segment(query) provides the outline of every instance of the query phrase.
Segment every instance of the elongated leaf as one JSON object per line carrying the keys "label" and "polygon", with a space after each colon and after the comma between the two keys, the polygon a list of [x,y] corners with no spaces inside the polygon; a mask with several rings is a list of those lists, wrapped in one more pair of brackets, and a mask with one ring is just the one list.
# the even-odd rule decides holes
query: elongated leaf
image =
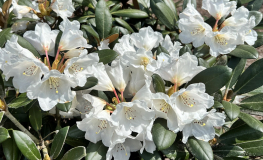
{"label": "elongated leaf", "polygon": [[263,32],[257,32],[258,36],[257,35],[257,40],[256,40],[254,45],[252,46],[256,48],[257,48],[263,45]]}
{"label": "elongated leaf", "polygon": [[86,30],[89,34],[93,36],[97,42],[98,44],[100,41],[100,39],[98,34],[93,28],[91,25],[82,25],[81,27]]}
{"label": "elongated leaf", "polygon": [[37,106],[32,107],[29,111],[29,119],[32,126],[35,131],[39,131],[41,128],[42,122],[42,118],[41,109]]}
{"label": "elongated leaf", "polygon": [[27,97],[26,93],[23,93],[21,94],[8,105],[10,109],[11,108],[17,108],[28,105],[31,101],[32,102],[32,100],[31,100]]}
{"label": "elongated leaf", "polygon": [[158,150],[161,150],[169,148],[174,142],[176,138],[177,134],[176,134],[168,129],[167,126],[167,121],[163,119],[160,118],[155,121],[153,126],[152,129],[153,140]]}
{"label": "elongated leaf", "polygon": [[255,11],[258,11],[261,7],[263,3],[263,0],[254,0],[250,2],[249,2],[247,6],[248,10],[253,11],[251,10]]}
{"label": "elongated leaf", "polygon": [[54,140],[52,144],[50,154],[52,158],[57,158],[62,149],[67,135],[69,128],[69,126],[65,127],[59,130],[59,131],[54,138]]}
{"label": "elongated leaf", "polygon": [[186,157],[188,153],[184,146],[182,146],[176,143],[173,144],[173,145],[166,149],[160,151],[165,155],[165,156],[171,159],[178,159],[176,160],[183,159],[187,159]]}
{"label": "elongated leaf", "polygon": [[0,127],[0,143],[1,143],[8,139],[9,137],[10,139],[10,136],[8,132],[8,130],[3,127]]}
{"label": "elongated leaf", "polygon": [[11,32],[11,28],[7,28],[3,30],[0,32],[0,46],[2,49],[4,45],[7,41],[8,40],[10,39],[12,35]]}
{"label": "elongated leaf", "polygon": [[104,146],[105,145],[101,142],[103,141],[100,141],[95,144],[91,142],[89,144],[87,148],[87,154],[85,158],[85,160],[104,160],[106,159],[106,155],[108,148]]}
{"label": "elongated leaf", "polygon": [[186,53],[186,52],[190,52],[188,53],[192,54],[192,52],[188,45],[185,45],[184,47],[180,49],[179,54],[180,56]]}
{"label": "elongated leaf", "polygon": [[258,94],[254,96],[247,98],[241,101],[239,104],[242,108],[246,108],[252,110],[258,111],[262,111],[263,113],[263,92],[262,94]]}
{"label": "elongated leaf", "polygon": [[19,160],[21,156],[21,153],[17,146],[13,137],[12,137],[8,139],[2,143],[3,150],[6,160]]}
{"label": "elongated leaf", "polygon": [[238,106],[232,103],[226,101],[222,101],[222,103],[225,109],[225,111],[227,115],[230,119],[231,120],[233,120],[239,116],[240,110]]}
{"label": "elongated leaf", "polygon": [[115,18],[116,22],[117,22],[122,26],[128,30],[133,33],[134,31],[129,24],[125,21],[119,18]]}
{"label": "elongated leaf", "polygon": [[165,85],[164,81],[159,75],[155,74],[152,75],[153,82],[153,86],[156,92],[161,92],[165,93]]}
{"label": "elongated leaf", "polygon": [[58,109],[64,112],[68,112],[70,109],[72,105],[72,102],[68,102],[66,103],[58,103],[56,106]]}
{"label": "elongated leaf", "polygon": [[204,44],[204,45],[201,46],[197,48],[195,48],[193,52],[195,56],[200,57],[202,57],[209,54],[209,50],[210,50],[209,46],[208,46]]}
{"label": "elongated leaf", "polygon": [[228,54],[231,55],[242,58],[249,59],[256,59],[258,58],[258,54],[257,50],[253,47],[248,45],[240,45],[235,48],[237,49],[235,49],[231,52]]}
{"label": "elongated leaf", "polygon": [[29,7],[34,8],[34,7],[31,0],[19,0],[18,3],[20,5],[28,6]]}
{"label": "elongated leaf", "polygon": [[88,18],[95,17],[95,15],[88,15],[80,17],[77,19],[80,23],[86,23]]}
{"label": "elongated leaf", "polygon": [[13,130],[13,133],[16,144],[17,145],[19,149],[26,158],[30,160],[41,160],[41,156],[40,153],[35,144],[29,136],[24,133],[20,131]]}
{"label": "elongated leaf", "polygon": [[213,158],[213,152],[211,147],[209,143],[204,141],[198,140],[192,137],[190,138],[189,138],[186,144],[186,145],[188,149],[194,156],[195,157],[198,159],[203,160],[212,160]]}
{"label": "elongated leaf", "polygon": [[65,142],[70,145],[74,147],[81,146],[86,146],[88,143],[88,141],[86,140],[84,136],[85,136],[85,132],[82,131],[78,129],[77,125],[76,124],[72,126],[69,129],[67,137]]}
{"label": "elongated leaf", "polygon": [[251,91],[263,85],[263,59],[261,59],[255,62],[247,68],[245,72],[241,75],[237,82],[233,91],[238,94],[243,94]]}
{"label": "elongated leaf", "polygon": [[[183,8],[184,10],[187,6],[189,0],[184,0],[183,3]],[[194,5],[195,9],[197,5],[196,3],[196,0],[191,0],[191,4]]]}
{"label": "elongated leaf", "polygon": [[252,128],[260,131],[263,132],[263,123],[258,120],[250,115],[245,113],[240,112],[239,117],[241,119],[246,123]]}
{"label": "elongated leaf", "polygon": [[76,147],[72,149],[65,153],[65,154],[62,158],[61,160],[79,160],[86,156],[86,148],[81,146],[77,147]]}
{"label": "elongated leaf", "polygon": [[239,58],[235,57],[232,57],[229,62],[228,65],[231,69],[232,67],[232,74],[230,79],[227,85],[227,87],[231,88],[236,82],[239,77],[243,71],[245,67],[246,61],[246,59]]}
{"label": "elongated leaf", "polygon": [[209,63],[201,58],[198,58],[198,62],[199,66],[204,66],[202,67],[209,68],[210,67]]}
{"label": "elongated leaf", "polygon": [[145,12],[140,10],[134,9],[121,9],[123,10],[119,10],[111,13],[113,15],[123,17],[136,18],[140,19],[141,18],[147,18],[148,16],[149,15]]}
{"label": "elongated leaf", "polygon": [[25,39],[22,37],[18,35],[15,36],[18,36],[18,44],[24,48],[28,49],[29,51],[33,53],[36,57],[40,58],[40,56],[38,52],[33,46],[34,45],[30,45],[32,44],[30,43]]}
{"label": "elongated leaf", "polygon": [[91,77],[87,78],[87,81],[83,87],[77,87],[72,89],[72,90],[77,91],[88,89],[92,87],[93,87],[98,84],[98,79],[94,77]]}
{"label": "elongated leaf", "polygon": [[245,154],[245,152],[241,147],[237,146],[221,146],[213,150],[213,153],[219,156],[224,157],[231,157],[244,156]]}
{"label": "elongated leaf", "polygon": [[141,158],[143,158],[145,160],[162,160],[162,158],[160,154],[161,153],[159,153],[156,151],[155,150],[152,155],[152,153],[149,153],[145,151],[141,154],[140,153]]}
{"label": "elongated leaf", "polygon": [[165,4],[170,8],[173,13],[175,18],[176,18],[176,22],[178,19],[176,7],[173,1],[171,0],[164,0]]}
{"label": "elongated leaf", "polygon": [[[3,78],[1,76],[0,79],[0,99],[4,99],[5,95],[5,91]],[[0,122],[1,122],[1,121],[0,120]]]}
{"label": "elongated leaf", "polygon": [[118,55],[118,53],[112,50],[108,49],[103,49],[105,50],[100,50],[96,52],[98,53],[100,60],[101,63],[102,61],[104,65],[105,64],[109,63],[115,59]]}
{"label": "elongated leaf", "polygon": [[206,92],[209,94],[211,94],[217,91],[223,87],[229,80],[231,76],[231,69],[227,67],[223,66],[216,66],[204,70],[195,76],[188,84],[199,83],[204,83],[206,87]]}
{"label": "elongated leaf", "polygon": [[256,17],[255,18],[255,26],[256,26],[261,22],[262,18],[262,13],[258,11],[250,11],[249,14],[248,19],[252,16]]}
{"label": "elongated leaf", "polygon": [[112,27],[112,17],[108,8],[106,5],[106,2],[103,0],[99,0],[96,6],[95,15],[96,28],[99,35],[101,39],[102,39],[106,38],[109,34]]}

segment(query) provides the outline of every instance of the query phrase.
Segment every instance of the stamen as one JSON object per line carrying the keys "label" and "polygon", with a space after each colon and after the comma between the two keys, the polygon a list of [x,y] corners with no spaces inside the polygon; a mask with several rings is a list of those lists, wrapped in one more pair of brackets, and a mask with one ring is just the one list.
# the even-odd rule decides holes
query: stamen
{"label": "stamen", "polygon": [[137,111],[132,108],[126,107],[125,108],[125,115],[128,120],[134,120],[135,117],[136,119],[136,117],[133,112]]}
{"label": "stamen", "polygon": [[99,131],[95,133],[97,134],[101,133],[99,132],[102,131],[102,130],[107,128],[107,123],[109,123],[105,120],[101,120],[101,121],[98,127],[99,129]]}
{"label": "stamen", "polygon": [[147,66],[148,65],[150,60],[149,59],[148,57],[141,57],[141,61],[140,65],[143,65],[144,67],[145,70]]}
{"label": "stamen", "polygon": [[167,103],[164,101],[162,101],[164,102],[159,105],[162,106],[160,110],[161,111],[164,113],[168,113],[168,112],[171,108],[171,106]]}
{"label": "stamen", "polygon": [[201,26],[200,27],[194,28],[191,32],[192,35],[196,35],[204,32],[205,30],[205,28]]}
{"label": "stamen", "polygon": [[197,124],[199,124],[201,126],[205,126],[206,124],[202,121],[197,121],[197,120],[192,123]]}
{"label": "stamen", "polygon": [[74,71],[75,72],[81,72],[84,68],[80,66],[77,64],[72,64],[70,67],[70,69]]}
{"label": "stamen", "polygon": [[30,76],[35,75],[38,69],[39,68],[35,65],[33,65],[27,68],[26,69],[23,73],[23,75]]}
{"label": "stamen", "polygon": [[55,89],[57,94],[58,92],[58,90],[57,90],[59,86],[59,79],[54,77],[50,77],[49,79],[49,83],[50,89],[52,89],[52,85]]}
{"label": "stamen", "polygon": [[117,151],[117,153],[120,149],[120,151],[124,150],[125,152],[126,157],[127,156],[127,152],[125,146],[121,143],[122,144],[118,144],[116,145]]}
{"label": "stamen", "polygon": [[189,107],[193,107],[196,103],[196,100],[194,98],[190,98],[187,94],[187,92],[184,92],[181,96],[180,94],[181,101],[182,99],[183,104]]}
{"label": "stamen", "polygon": [[219,34],[215,36],[215,38],[216,42],[220,45],[223,45],[224,46],[228,44],[226,38],[223,37],[223,35]]}

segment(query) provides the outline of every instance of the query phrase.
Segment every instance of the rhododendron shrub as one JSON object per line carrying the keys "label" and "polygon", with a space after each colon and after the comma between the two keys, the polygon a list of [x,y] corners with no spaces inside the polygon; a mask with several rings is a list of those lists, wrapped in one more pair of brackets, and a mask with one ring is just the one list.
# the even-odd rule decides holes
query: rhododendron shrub
{"label": "rhododendron shrub", "polygon": [[[0,68],[1,72],[0,85],[0,159],[15,160],[25,159],[34,160],[44,159],[81,160],[126,160],[197,159],[201,160],[244,159],[260,158],[263,154],[263,125],[260,119],[263,114],[263,60],[259,58],[257,48],[263,45],[262,34],[258,29],[262,29],[262,13],[258,11],[262,4],[261,0],[232,1],[226,0],[202,0],[202,10],[206,10],[210,17],[204,16],[196,10],[196,0],[182,0],[175,3],[171,0],[136,0],[130,1],[106,0],[40,0],[36,1],[26,0],[7,0],[0,3],[1,8],[0,21]],[[248,59],[256,59],[249,67],[245,67]]]}

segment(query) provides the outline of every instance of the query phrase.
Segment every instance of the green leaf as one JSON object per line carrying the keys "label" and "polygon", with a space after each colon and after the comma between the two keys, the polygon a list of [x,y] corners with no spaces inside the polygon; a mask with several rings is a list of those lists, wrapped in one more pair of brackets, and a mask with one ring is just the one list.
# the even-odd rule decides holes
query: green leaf
{"label": "green leaf", "polygon": [[157,49],[157,51],[156,55],[158,55],[163,52],[164,53],[168,54],[169,56],[169,53],[165,48],[160,45],[159,45]]}
{"label": "green leaf", "polygon": [[245,154],[245,152],[241,147],[237,146],[221,146],[219,147],[215,148],[217,149],[213,149],[213,153],[216,155],[220,156],[221,157],[231,157],[244,156]]}
{"label": "green leaf", "polygon": [[254,45],[252,46],[256,48],[257,48],[263,45],[263,32],[257,32],[258,36],[257,35],[257,40],[256,40]]}
{"label": "green leaf", "polygon": [[4,45],[7,41],[8,40],[10,39],[12,35],[11,32],[11,28],[7,28],[3,30],[0,32],[0,46],[2,49]]}
{"label": "green leaf", "polygon": [[177,27],[175,27],[176,21],[176,16],[175,18],[174,14],[170,8],[164,3],[163,2],[163,1],[158,0],[154,1],[156,0],[150,0],[150,6],[153,12],[158,19],[167,27],[172,30],[173,30]]}
{"label": "green leaf", "polygon": [[149,153],[145,151],[141,154],[140,153],[141,158],[143,158],[145,160],[162,160],[162,158],[159,152],[157,151],[152,152],[154,153]]}
{"label": "green leaf", "polygon": [[253,11],[258,11],[261,7],[263,3],[263,0],[254,0],[250,2],[249,2],[247,6],[247,7],[249,11],[255,10]]}
{"label": "green leaf", "polygon": [[109,34],[112,27],[112,17],[108,8],[106,5],[106,4],[105,0],[99,0],[96,6],[95,15],[96,28],[99,35],[101,39],[107,38]]}
{"label": "green leaf", "polygon": [[82,25],[81,28],[85,29],[88,33],[94,37],[98,44],[99,44],[100,40],[98,33],[97,33],[91,25]]}
{"label": "green leaf", "polygon": [[88,18],[95,17],[95,15],[87,15],[85,16],[80,17],[76,20],[79,21],[81,23],[86,23]]}
{"label": "green leaf", "polygon": [[[0,99],[4,99],[5,95],[4,81],[3,80],[2,75],[0,78]],[[1,119],[0,121],[1,123]]]}
{"label": "green leaf", "polygon": [[[183,10],[186,8],[189,0],[184,0],[183,3]],[[195,9],[197,5],[196,3],[196,0],[191,0],[191,4],[194,5]]]}
{"label": "green leaf", "polygon": [[31,44],[32,43],[30,43],[25,39],[22,37],[18,35],[15,35],[18,37],[18,41],[17,41],[20,46],[27,49],[37,57],[40,58],[40,56],[38,52]]}
{"label": "green leaf", "polygon": [[109,100],[107,96],[103,91],[93,90],[89,93],[89,94],[100,98],[106,101],[107,102],[109,102]]}
{"label": "green leaf", "polygon": [[79,160],[86,156],[86,151],[85,147],[79,146],[80,147],[76,147],[72,149],[65,153],[65,154],[61,160]]}
{"label": "green leaf", "polygon": [[98,53],[100,60],[99,62],[103,62],[103,64],[105,64],[109,63],[115,59],[118,55],[118,53],[113,50],[109,49],[105,49],[103,50],[95,51]]}
{"label": "green leaf", "polygon": [[206,68],[209,68],[210,66],[208,62],[201,58],[198,58],[198,62],[199,66],[202,66]]}
{"label": "green leaf", "polygon": [[196,75],[188,84],[199,83],[201,83],[200,82],[205,84],[206,91],[209,95],[210,94],[214,93],[220,89],[229,81],[231,74],[231,69],[227,67],[223,66],[216,66],[204,70]]}
{"label": "green leaf", "polygon": [[12,102],[8,104],[9,108],[17,108],[28,105],[31,101],[32,103],[32,100],[27,97],[26,93],[23,93],[21,94],[15,99],[11,101]]}
{"label": "green leaf", "polygon": [[222,101],[222,103],[225,109],[225,111],[227,115],[230,119],[231,120],[233,120],[238,117],[240,112],[240,108],[236,105],[232,103],[226,101]]}
{"label": "green leaf", "polygon": [[249,59],[256,59],[258,58],[258,54],[257,50],[253,47],[248,45],[239,45],[235,48],[237,49],[235,49],[228,54],[231,55],[242,58]]}
{"label": "green leaf", "polygon": [[203,45],[199,47],[194,49],[194,51],[193,51],[195,56],[200,57],[200,58],[206,56],[204,55],[208,55],[210,51],[210,47],[204,44],[205,45]]}
{"label": "green leaf", "polygon": [[186,45],[180,49],[179,54],[180,56],[186,53],[186,52],[190,52],[188,53],[192,54],[192,52],[188,45]]}
{"label": "green leaf", "polygon": [[152,130],[153,140],[158,150],[163,150],[169,148],[174,142],[176,138],[177,134],[176,134],[168,129],[167,125],[167,121],[164,119],[158,118],[154,123]]}
{"label": "green leaf", "polygon": [[249,14],[248,19],[252,16],[256,17],[255,18],[255,26],[256,26],[261,22],[262,18],[262,13],[258,11],[250,11]]}
{"label": "green leaf", "polygon": [[232,56],[228,63],[228,65],[232,70],[232,74],[230,79],[227,85],[228,88],[231,88],[236,82],[243,71],[245,67],[246,63],[246,59],[244,59],[236,57],[233,56],[233,58]]}
{"label": "green leaf", "polygon": [[54,159],[58,157],[60,152],[61,152],[62,149],[67,135],[69,128],[69,126],[68,126],[66,127],[65,127],[59,130],[59,131],[54,138],[51,148],[50,153],[51,157],[54,158]]}
{"label": "green leaf", "polygon": [[101,142],[103,141],[100,141],[95,144],[91,142],[89,144],[87,148],[87,154],[85,158],[85,160],[104,160],[106,159],[106,155],[108,148],[104,146],[105,145]]}
{"label": "green leaf", "polygon": [[138,18],[137,19],[143,18],[147,18],[148,16],[149,15],[145,12],[140,10],[134,9],[121,9],[123,10],[119,10],[111,13],[113,15],[123,17],[136,18],[134,19]]}
{"label": "green leaf", "polygon": [[186,145],[188,149],[191,153],[192,155],[198,159],[203,160],[212,160],[213,158],[213,152],[211,147],[209,143],[204,141],[195,139],[196,138],[190,137],[192,138],[189,138],[186,144]]}
{"label": "green leaf", "polygon": [[244,108],[257,111],[262,111],[263,113],[263,93],[259,94],[258,94],[254,96],[247,98],[241,101],[238,105],[239,105],[243,108]]}
{"label": "green leaf", "polygon": [[224,107],[220,102],[216,101],[214,101],[214,103],[213,107],[216,108],[223,108]]}
{"label": "green leaf", "polygon": [[72,88],[73,91],[77,91],[84,90],[91,88],[98,84],[98,79],[95,77],[89,77],[88,76],[87,81],[83,87],[80,87]]}
{"label": "green leaf", "polygon": [[36,145],[28,135],[20,131],[13,130],[13,133],[16,144],[17,145],[19,149],[26,158],[30,160],[41,160],[41,156],[39,151],[36,146]]}
{"label": "green leaf", "polygon": [[29,119],[32,126],[35,131],[39,131],[41,128],[42,123],[42,119],[41,108],[40,110],[39,106],[36,106],[32,107],[29,111]]}
{"label": "green leaf", "polygon": [[55,44],[55,48],[54,57],[55,57],[58,50],[59,45],[61,37],[63,33],[64,32],[60,31],[59,32],[56,38]]}
{"label": "green leaf", "polygon": [[257,130],[263,132],[263,123],[258,120],[250,115],[242,112],[240,112],[239,117],[241,119],[252,128]]}
{"label": "green leaf", "polygon": [[125,28],[129,31],[133,33],[134,31],[129,24],[125,21],[119,18],[115,18],[115,21]]}
{"label": "green leaf", "polygon": [[70,110],[72,103],[73,102],[68,102],[66,103],[58,103],[56,106],[58,109],[64,112],[68,112]]}
{"label": "green leaf", "polygon": [[4,116],[4,112],[2,110],[0,113],[0,124]]}
{"label": "green leaf", "polygon": [[8,139],[2,143],[3,150],[6,160],[20,160],[21,156],[21,153],[17,146],[13,137],[12,137]]}
{"label": "green leaf", "polygon": [[20,5],[24,5],[29,7],[34,8],[34,7],[31,0],[19,0],[18,3]]}
{"label": "green leaf", "polygon": [[188,159],[186,158],[187,154],[185,148],[185,147],[179,144],[175,143],[173,143],[172,146],[171,146],[168,148],[160,151],[165,155],[165,156],[171,159],[177,159],[175,160],[184,159]]}
{"label": "green leaf", "polygon": [[10,138],[10,136],[8,132],[8,130],[3,127],[0,127],[0,144],[9,138]]}
{"label": "green leaf", "polygon": [[263,85],[263,59],[259,59],[261,60],[258,60],[249,66],[245,71],[239,78],[237,82],[233,91],[239,95],[242,94],[249,92]]}
{"label": "green leaf", "polygon": [[70,145],[74,147],[81,146],[86,146],[88,143],[88,141],[86,140],[84,136],[85,136],[85,132],[82,131],[78,129],[77,125],[76,124],[72,126],[69,129],[67,137],[65,142]]}
{"label": "green leaf", "polygon": [[164,81],[159,75],[155,74],[153,74],[152,77],[153,82],[153,86],[156,92],[161,92],[165,93],[165,85]]}
{"label": "green leaf", "polygon": [[171,0],[164,0],[164,3],[170,8],[173,13],[175,18],[176,18],[176,22],[178,19],[176,7],[173,1]]}

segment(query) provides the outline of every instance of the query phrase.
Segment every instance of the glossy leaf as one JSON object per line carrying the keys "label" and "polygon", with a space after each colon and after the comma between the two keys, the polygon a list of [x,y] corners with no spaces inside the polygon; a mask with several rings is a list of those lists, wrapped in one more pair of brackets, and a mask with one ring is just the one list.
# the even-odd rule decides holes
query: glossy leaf
{"label": "glossy leaf", "polygon": [[235,49],[228,54],[231,55],[242,58],[249,59],[256,59],[258,58],[258,54],[257,50],[253,47],[248,45],[239,45],[235,48],[237,49]]}
{"label": "glossy leaf", "polygon": [[245,154],[245,152],[241,147],[237,146],[221,146],[219,147],[215,148],[217,149],[213,149],[213,153],[221,157],[231,157],[244,156]]}
{"label": "glossy leaf", "polygon": [[88,80],[87,81],[83,87],[78,87],[71,89],[75,91],[85,90],[93,87],[98,84],[98,79],[94,77],[90,77],[86,79]]}
{"label": "glossy leaf", "polygon": [[109,63],[115,59],[118,55],[118,53],[112,50],[108,49],[103,49],[105,50],[101,50],[97,51],[98,55],[99,55],[100,61],[98,62],[103,62],[103,64],[105,64]]}
{"label": "glossy leaf", "polygon": [[3,127],[0,127],[0,144],[9,138],[10,138],[10,136],[7,129]]}
{"label": "glossy leaf", "polygon": [[32,100],[27,97],[26,93],[23,93],[19,95],[16,99],[12,100],[12,102],[8,104],[9,108],[17,108],[28,105],[31,101],[32,103]]}
{"label": "glossy leaf", "polygon": [[199,83],[204,83],[206,87],[206,92],[209,94],[211,94],[217,91],[223,87],[229,80],[231,76],[231,69],[227,67],[223,66],[216,66],[204,70],[196,75],[188,84]]}
{"label": "glossy leaf", "polygon": [[252,46],[256,48],[262,46],[263,44],[263,32],[257,32],[257,36],[258,34],[257,39],[258,40],[256,40],[254,45]]}
{"label": "glossy leaf", "polygon": [[243,71],[245,67],[246,63],[246,59],[244,59],[236,57],[232,56],[234,57],[231,57],[230,61],[229,59],[228,65],[232,70],[232,74],[230,79],[227,85],[228,88],[231,88],[237,81],[239,77]]}
{"label": "glossy leaf", "polygon": [[238,106],[232,103],[226,101],[222,101],[222,103],[225,109],[225,112],[230,119],[231,120],[233,120],[239,116],[240,110]]}
{"label": "glossy leaf", "polygon": [[58,103],[56,106],[58,109],[64,112],[68,112],[70,109],[72,105],[72,102],[68,102],[66,103]]}
{"label": "glossy leaf", "polygon": [[156,92],[161,92],[165,93],[165,85],[164,81],[159,75],[155,74],[153,74],[152,77],[153,82],[153,86]]}
{"label": "glossy leaf", "polygon": [[57,158],[62,149],[67,135],[69,128],[70,127],[65,127],[59,130],[59,131],[54,138],[51,148],[50,152],[50,156],[53,158]]}
{"label": "glossy leaf", "polygon": [[134,9],[121,9],[123,10],[119,10],[111,13],[113,15],[123,17],[136,18],[138,19],[143,18],[147,18],[148,16],[149,15],[145,12],[140,10]]}
{"label": "glossy leaf", "polygon": [[239,105],[243,108],[244,108],[257,111],[262,111],[263,113],[263,93],[259,94],[258,94],[254,96],[247,98],[241,101],[238,105]]}
{"label": "glossy leaf", "polygon": [[196,138],[190,137],[192,138],[189,138],[186,144],[186,145],[188,149],[191,153],[192,155],[198,159],[203,160],[212,160],[213,158],[213,152],[211,147],[209,143],[204,141],[195,139]]}
{"label": "glossy leaf", "polygon": [[173,145],[166,149],[160,151],[165,155],[165,156],[171,159],[178,159],[176,160],[183,159],[187,159],[186,157],[188,153],[184,146],[181,145],[176,143],[173,143]]}
{"label": "glossy leaf", "polygon": [[85,160],[104,160],[106,159],[106,155],[108,148],[104,146],[105,145],[101,142],[103,141],[100,141],[95,144],[91,142],[89,144],[87,148],[87,154],[85,158]]}
{"label": "glossy leaf", "polygon": [[19,149],[26,158],[30,160],[41,160],[41,156],[39,151],[36,146],[36,145],[29,136],[24,133],[20,131],[13,130],[13,133],[16,144],[17,145]]}
{"label": "glossy leaf", "polygon": [[125,21],[119,18],[115,18],[115,21],[125,28],[129,31],[133,33],[134,31],[129,24]]}
{"label": "glossy leaf", "polygon": [[164,0],[164,3],[170,8],[173,13],[175,18],[176,18],[176,22],[178,19],[176,7],[173,1],[171,0]]}
{"label": "glossy leaf", "polygon": [[61,160],[79,160],[86,156],[86,148],[81,146],[77,147],[76,147],[72,149],[65,153],[65,154],[62,158]]}
{"label": "glossy leaf", "polygon": [[37,106],[32,107],[29,111],[29,119],[32,126],[35,131],[39,131],[41,129],[42,121],[42,116],[41,109]]}
{"label": "glossy leaf", "polygon": [[145,151],[141,154],[140,153],[141,158],[143,158],[145,160],[162,160],[162,158],[159,152],[158,154],[158,151],[154,151],[153,153],[149,153]]}
{"label": "glossy leaf", "polygon": [[12,137],[8,139],[2,143],[3,150],[6,160],[19,160],[21,156],[21,153],[17,146],[15,141],[13,137]]}
{"label": "glossy leaf", "polygon": [[255,18],[255,26],[256,26],[261,22],[262,18],[262,13],[258,11],[250,11],[249,14],[248,19],[252,16],[256,17]]}
{"label": "glossy leaf", "polygon": [[248,114],[241,112],[240,111],[239,118],[241,119],[252,128],[260,131],[263,132],[263,123],[258,120],[252,116]]}
{"label": "glossy leaf", "polygon": [[206,67],[204,68],[209,68],[210,66],[208,62],[201,58],[198,58],[198,65],[201,66]]}
{"label": "glossy leaf", "polygon": [[263,85],[263,59],[259,59],[261,60],[258,60],[249,66],[245,71],[239,78],[237,82],[233,91],[239,95],[239,94],[243,94],[251,91]]}
{"label": "glossy leaf", "polygon": [[98,44],[99,44],[100,40],[99,35],[94,29],[91,25],[82,25],[81,28],[85,29],[88,33],[94,37]]}
{"label": "glossy leaf", "polygon": [[167,126],[167,121],[164,119],[160,119],[160,118],[155,121],[153,126],[152,129],[153,140],[158,150],[163,150],[169,148],[174,142],[176,138],[177,134],[176,134],[168,129]]}
{"label": "glossy leaf", "polygon": [[108,8],[106,5],[106,2],[103,0],[99,0],[96,6],[95,15],[96,28],[99,35],[101,39],[102,39],[106,38],[109,34],[112,27],[112,17]]}
{"label": "glossy leaf", "polygon": [[251,10],[255,11],[258,11],[261,7],[263,3],[263,0],[254,0],[250,2],[249,2],[247,6],[248,10],[253,11]]}
{"label": "glossy leaf", "polygon": [[188,45],[186,45],[180,49],[179,54],[180,56],[186,53],[186,52],[190,52],[188,53],[192,54],[192,52]]}
{"label": "glossy leaf", "polygon": [[4,45],[7,41],[8,40],[10,39],[12,35],[11,32],[11,28],[7,28],[3,30],[0,32],[0,46],[2,49]]}

